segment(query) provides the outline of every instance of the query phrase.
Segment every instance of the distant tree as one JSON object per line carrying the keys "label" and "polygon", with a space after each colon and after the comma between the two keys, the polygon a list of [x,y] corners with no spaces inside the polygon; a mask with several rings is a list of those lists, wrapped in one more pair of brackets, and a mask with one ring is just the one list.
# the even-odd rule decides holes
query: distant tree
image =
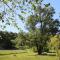
{"label": "distant tree", "polygon": [[17,48],[22,49],[26,48],[24,47],[29,45],[28,44],[27,42],[29,41],[29,37],[28,33],[21,31],[23,32],[18,33],[18,35],[14,41],[16,45],[14,46]]}
{"label": "distant tree", "polygon": [[12,41],[11,40],[15,39],[17,37],[17,33],[15,33],[9,32],[11,33],[8,32],[0,31],[0,47],[3,49],[14,49],[15,46],[14,45]]}

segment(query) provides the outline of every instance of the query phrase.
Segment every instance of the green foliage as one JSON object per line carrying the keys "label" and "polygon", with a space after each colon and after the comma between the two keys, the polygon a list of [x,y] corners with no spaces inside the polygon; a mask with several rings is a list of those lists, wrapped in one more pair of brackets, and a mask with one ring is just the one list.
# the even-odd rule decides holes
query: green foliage
{"label": "green foliage", "polygon": [[27,12],[21,11],[21,13],[26,14],[26,13]]}
{"label": "green foliage", "polygon": [[[18,15],[19,17],[20,18],[22,19],[20,20],[24,20],[24,17],[22,15]],[[22,13],[23,13],[23,12],[22,11]]]}
{"label": "green foliage", "polygon": [[49,41],[49,46],[50,50],[55,50],[57,54],[56,54],[59,58],[60,60],[60,55],[59,51],[60,45],[60,35],[58,34],[54,36],[51,36],[50,43]]}
{"label": "green foliage", "polygon": [[16,46],[15,44],[16,48],[23,49],[27,48],[28,46],[28,42],[29,38],[28,34],[24,32],[20,32],[16,38],[15,41],[14,39]]}
{"label": "green foliage", "polygon": [[39,0],[35,0],[37,4],[38,1]]}
{"label": "green foliage", "polygon": [[0,13],[0,20],[4,19],[3,18],[3,13]]}
{"label": "green foliage", "polygon": [[4,4],[5,3],[11,2],[8,0],[3,0]]}
{"label": "green foliage", "polygon": [[58,35],[56,35],[51,37],[50,36],[50,41],[49,45],[52,50],[53,48],[53,50],[57,48],[58,50],[59,48],[60,43]]}
{"label": "green foliage", "polygon": [[17,35],[16,33],[11,33],[0,31],[0,48],[3,49],[13,49],[14,47],[14,45],[12,41],[11,40],[15,39]]}
{"label": "green foliage", "polygon": [[49,3],[45,5],[46,7],[50,6],[50,3]]}
{"label": "green foliage", "polygon": [[36,7],[34,3],[30,3],[32,4],[32,7],[35,11]]}
{"label": "green foliage", "polygon": [[31,30],[29,29],[35,30],[35,27],[38,22],[38,18],[40,17],[32,15],[30,17],[29,15],[27,22],[26,20],[26,25],[29,30]]}

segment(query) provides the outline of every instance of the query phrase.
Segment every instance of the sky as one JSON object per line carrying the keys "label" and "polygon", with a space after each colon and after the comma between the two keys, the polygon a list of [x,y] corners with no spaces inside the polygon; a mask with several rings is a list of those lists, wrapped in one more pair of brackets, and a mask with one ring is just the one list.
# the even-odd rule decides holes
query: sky
{"label": "sky", "polygon": [[59,18],[60,12],[60,0],[44,0],[44,3],[49,3],[54,7],[56,14],[55,12],[54,19],[56,18]]}
{"label": "sky", "polygon": [[[53,6],[51,7],[54,7],[55,11],[55,13],[53,18],[55,19],[59,18],[60,10],[60,0],[44,0],[43,2],[44,4],[49,3]],[[6,26],[8,27],[4,30],[6,30],[10,32],[12,31],[13,32],[17,32],[19,31],[15,28],[11,26]],[[17,17],[17,22],[18,24],[21,28],[23,30],[26,32],[28,31],[26,30],[24,25]],[[19,12],[20,11],[16,12],[19,13]]]}

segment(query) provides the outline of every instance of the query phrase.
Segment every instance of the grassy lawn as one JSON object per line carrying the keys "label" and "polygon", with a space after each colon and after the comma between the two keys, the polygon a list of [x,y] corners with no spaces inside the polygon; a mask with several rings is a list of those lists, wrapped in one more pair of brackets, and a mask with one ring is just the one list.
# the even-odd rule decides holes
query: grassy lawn
{"label": "grassy lawn", "polygon": [[0,60],[58,60],[57,56],[52,56],[44,55],[40,55],[40,56],[35,53],[31,52],[33,51],[23,50],[25,51],[19,50],[0,50]]}

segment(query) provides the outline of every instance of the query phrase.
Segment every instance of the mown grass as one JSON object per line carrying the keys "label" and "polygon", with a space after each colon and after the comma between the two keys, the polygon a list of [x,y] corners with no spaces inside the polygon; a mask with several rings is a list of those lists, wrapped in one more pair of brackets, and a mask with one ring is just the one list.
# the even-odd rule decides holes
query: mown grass
{"label": "mown grass", "polygon": [[58,57],[56,56],[43,55],[36,55],[38,54],[28,50],[0,50],[0,60],[58,60]]}

